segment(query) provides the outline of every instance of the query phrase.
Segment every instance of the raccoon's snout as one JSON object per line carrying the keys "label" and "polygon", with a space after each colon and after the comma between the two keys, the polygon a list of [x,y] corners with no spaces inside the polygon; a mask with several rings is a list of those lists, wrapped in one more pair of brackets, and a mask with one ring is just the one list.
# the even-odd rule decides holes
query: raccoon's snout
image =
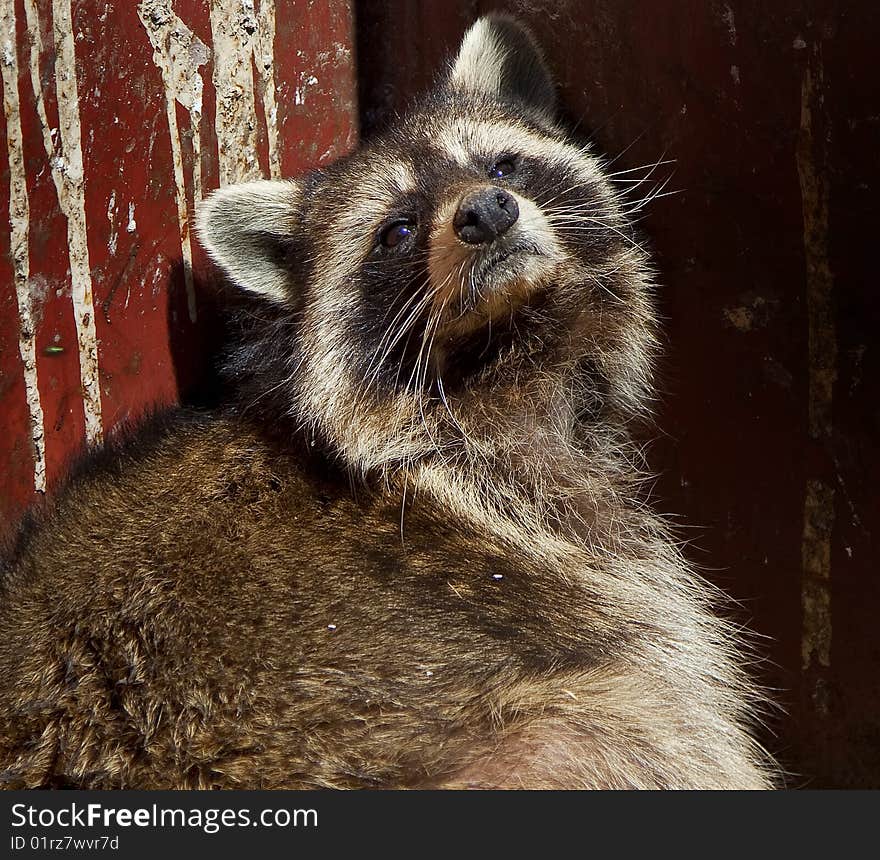
{"label": "raccoon's snout", "polygon": [[502,189],[490,186],[467,193],[461,200],[453,220],[453,225],[456,235],[464,242],[475,245],[489,243],[504,234],[519,218],[519,207],[514,197]]}

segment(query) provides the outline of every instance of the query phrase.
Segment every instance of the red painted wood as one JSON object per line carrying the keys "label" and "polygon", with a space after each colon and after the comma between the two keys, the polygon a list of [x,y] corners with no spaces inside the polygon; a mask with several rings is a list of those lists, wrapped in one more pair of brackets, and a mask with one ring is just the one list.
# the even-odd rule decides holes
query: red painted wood
{"label": "red painted wood", "polygon": [[[103,427],[106,432],[154,405],[173,402],[197,379],[214,323],[207,291],[199,295],[199,319],[194,325],[189,319],[176,205],[172,151],[161,72],[153,58],[153,48],[134,0],[73,0],[72,10],[84,169],[88,251],[93,286]],[[86,440],[77,339],[71,300],[66,218],[61,211],[45,148],[29,71],[30,43],[23,0],[16,0],[18,79],[30,211],[30,285],[36,311],[39,388],[45,417],[45,448],[50,493]],[[357,124],[353,50],[353,17],[348,4],[329,0],[275,0],[275,75],[280,163],[285,176],[334,159],[354,145]],[[4,123],[0,163],[0,334],[0,531],[13,524],[33,498],[33,450],[19,350],[19,317],[10,261],[9,220],[9,173]],[[219,184],[212,55],[201,68],[203,99],[200,140],[202,182],[205,193]],[[49,128],[58,129],[51,0],[37,0],[44,50],[40,59],[40,79]],[[172,11],[213,52],[208,0],[176,0]],[[176,104],[189,217],[194,211],[194,159],[188,110]],[[259,162],[264,176],[270,172],[266,118],[255,82]],[[211,280],[202,255],[193,242],[196,285]],[[130,204],[136,228],[128,229]]]}

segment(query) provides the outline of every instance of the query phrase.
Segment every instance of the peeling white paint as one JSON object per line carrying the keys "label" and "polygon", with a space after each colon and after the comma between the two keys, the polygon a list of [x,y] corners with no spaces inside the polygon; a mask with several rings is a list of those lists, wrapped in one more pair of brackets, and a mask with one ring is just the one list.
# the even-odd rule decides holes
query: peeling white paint
{"label": "peeling white paint", "polygon": [[257,136],[258,123],[253,68],[257,69],[257,85],[265,118],[269,160],[269,176],[281,179],[281,170],[276,93],[274,74],[274,45],[276,30],[275,0],[262,0],[258,13],[252,0],[216,0],[211,5],[210,14],[214,55],[213,81],[216,89],[215,129],[218,143],[218,155],[221,186],[264,177],[258,159]]}
{"label": "peeling white paint", "polygon": [[203,97],[203,81],[199,70],[210,59],[210,50],[184,23],[173,11],[171,0],[143,0],[138,7],[139,16],[154,49],[153,59],[162,76],[167,120],[171,144],[180,240],[189,316],[193,323],[198,318],[192,271],[192,251],[180,129],[177,122],[176,103],[180,104],[188,111],[190,118],[190,133],[193,156],[192,184],[194,201],[197,205],[203,195],[201,160],[201,121]]}
{"label": "peeling white paint", "polygon": [[220,186],[261,178],[257,145],[257,122],[252,64],[256,52],[259,28],[252,0],[216,0],[211,4],[210,15],[214,53],[213,80],[216,92],[215,130],[218,144]]}
{"label": "peeling white paint", "polygon": [[130,202],[128,208],[128,221],[126,227],[127,233],[132,234],[136,232],[137,224],[134,216],[135,210],[135,206],[134,202]]}
{"label": "peeling white paint", "polygon": [[46,481],[44,419],[38,384],[35,324],[29,280],[30,273],[29,236],[30,213],[24,160],[18,84],[19,70],[15,46],[16,24],[14,0],[0,0],[0,30],[3,34],[2,55],[2,72],[8,160],[10,178],[9,201],[10,223],[10,244],[19,316],[19,350],[22,362],[34,457],[34,490],[45,493]]}
{"label": "peeling white paint", "polygon": [[71,292],[78,343],[80,372],[86,435],[90,443],[100,442],[103,436],[97,341],[86,223],[82,142],[78,92],[75,67],[75,48],[70,0],[52,0],[52,16],[55,63],[55,80],[59,125],[56,136],[49,127],[40,77],[40,55],[43,49],[37,0],[24,0],[27,26],[31,44],[29,64],[32,88],[43,134],[44,146],[52,171],[60,208],[67,221],[67,239],[72,288]]}

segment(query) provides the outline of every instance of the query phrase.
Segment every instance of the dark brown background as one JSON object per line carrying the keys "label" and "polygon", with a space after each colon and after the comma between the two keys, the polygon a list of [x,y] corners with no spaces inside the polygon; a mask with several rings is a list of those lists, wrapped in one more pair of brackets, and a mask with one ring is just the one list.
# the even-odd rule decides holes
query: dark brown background
{"label": "dark brown background", "polygon": [[[513,10],[536,30],[560,83],[566,113],[625,169],[667,157],[675,160],[672,185],[681,193],[655,201],[643,225],[657,249],[667,347],[657,438],[650,458],[659,475],[654,504],[678,519],[692,559],[738,600],[767,660],[756,668],[786,709],[772,720],[765,742],[796,775],[791,784],[815,787],[880,787],[880,579],[874,542],[880,531],[880,457],[880,296],[874,265],[880,150],[880,13],[875,0],[842,3],[740,0],[546,0],[502,4],[437,0],[357,0],[352,11],[344,0],[275,0],[277,30],[274,47],[282,168],[289,173],[333,158],[356,141],[358,87],[361,124],[367,133],[427,85],[470,21],[492,7]],[[186,321],[171,154],[162,81],[134,0],[71,0],[85,168],[85,203],[95,300],[103,429],[188,389],[212,334],[210,305],[200,294],[197,326]],[[23,0],[10,0],[16,23],[20,118],[7,115],[0,129],[0,456],[0,532],[34,499],[34,457],[19,346],[22,335],[10,257],[7,129],[20,119],[30,207],[30,259],[39,387],[45,416],[45,454],[50,492],[84,439],[79,359],[72,322],[65,219],[58,207],[29,72],[30,43]],[[205,89],[200,161],[206,191],[218,181],[212,58],[199,70]],[[37,69],[50,125],[57,124],[51,0],[36,0],[44,46]],[[215,54],[207,0],[174,0],[173,10]],[[195,207],[193,134],[189,114],[177,103],[188,211]],[[127,232],[124,214],[129,201],[136,203],[137,231]],[[120,210],[111,222],[108,202],[115,189]],[[267,159],[264,131],[260,131],[260,165]]]}
{"label": "dark brown background", "polygon": [[357,7],[360,104],[364,131],[380,123],[424,86],[474,16],[498,7],[515,12],[533,27],[560,82],[563,106],[624,169],[666,157],[675,159],[673,185],[681,193],[654,202],[644,225],[655,246],[662,275],[660,301],[668,341],[657,439],[650,462],[662,474],[654,493],[657,507],[678,516],[691,558],[741,602],[743,619],[765,639],[758,646],[771,660],[758,668],[788,712],[774,719],[765,741],[797,775],[792,784],[819,787],[880,787],[880,580],[875,542],[880,532],[880,432],[880,293],[876,269],[880,144],[880,11],[874,1],[841,3],[581,0],[501,3],[359,0]]}

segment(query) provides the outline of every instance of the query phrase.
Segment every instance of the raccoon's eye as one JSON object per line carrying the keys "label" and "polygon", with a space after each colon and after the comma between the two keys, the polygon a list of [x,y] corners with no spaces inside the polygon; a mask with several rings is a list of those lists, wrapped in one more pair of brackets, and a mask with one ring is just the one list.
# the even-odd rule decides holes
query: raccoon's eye
{"label": "raccoon's eye", "polygon": [[390,248],[394,248],[398,246],[415,234],[415,225],[412,221],[406,220],[399,220],[385,227],[380,234],[380,241],[383,246]]}
{"label": "raccoon's eye", "polygon": [[489,171],[490,178],[503,178],[513,174],[516,170],[515,160],[511,157],[505,156],[494,163]]}

